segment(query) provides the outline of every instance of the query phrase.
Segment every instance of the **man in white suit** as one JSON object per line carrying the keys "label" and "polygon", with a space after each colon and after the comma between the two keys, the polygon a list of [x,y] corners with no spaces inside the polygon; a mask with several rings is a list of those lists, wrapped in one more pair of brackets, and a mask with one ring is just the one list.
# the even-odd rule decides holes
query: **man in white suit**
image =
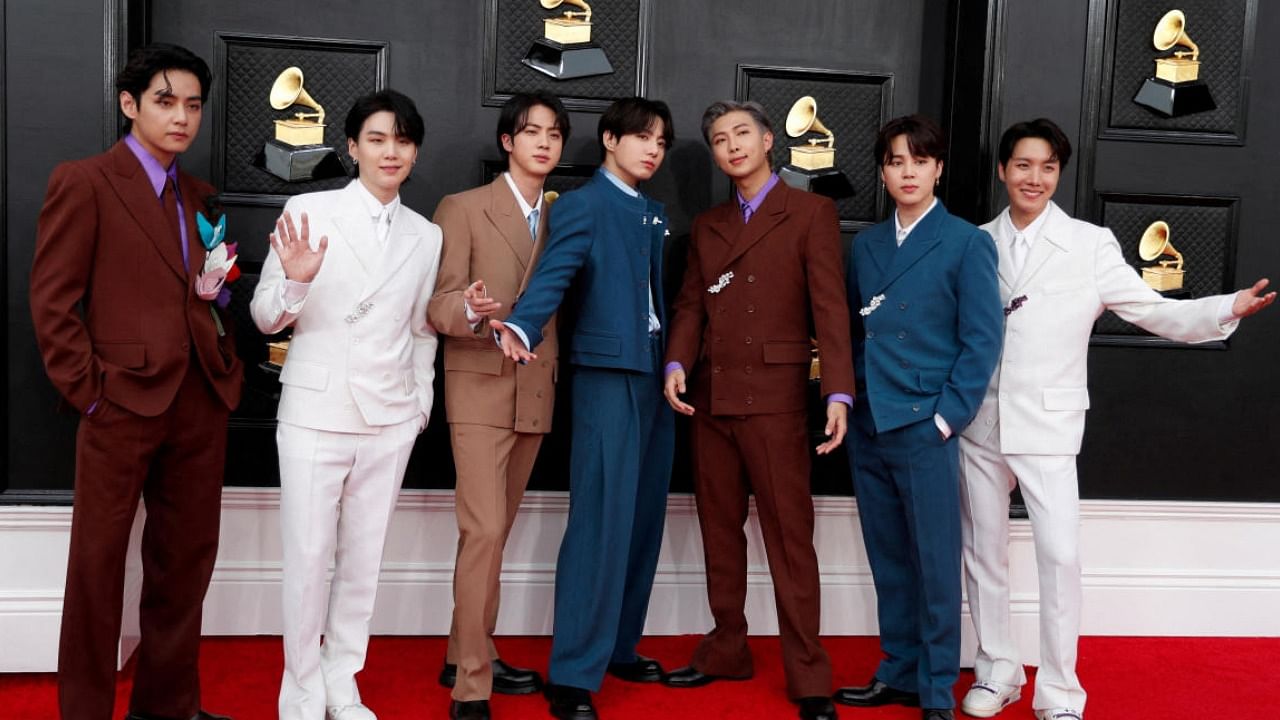
{"label": "man in white suit", "polygon": [[1068,139],[1053,121],[1039,119],[1010,126],[1001,139],[998,172],[1008,192],[1010,207],[985,226],[999,249],[998,276],[1006,323],[1002,355],[978,413],[960,438],[963,547],[967,592],[979,643],[974,682],[962,702],[962,711],[974,717],[991,717],[1019,698],[1025,676],[1010,633],[1007,547],[1009,494],[1016,482],[1021,487],[1030,517],[1039,572],[1041,657],[1033,703],[1037,720],[1082,720],[1086,696],[1075,671],[1081,600],[1076,464],[1089,402],[1086,380],[1088,343],[1095,320],[1105,310],[1164,338],[1189,343],[1226,339],[1242,319],[1274,302],[1275,292],[1263,294],[1267,279],[1235,294],[1180,301],[1167,299],[1150,289],[1126,261],[1111,231],[1070,217],[1050,200],[1072,151]]}
{"label": "man in white suit", "polygon": [[[343,189],[293,197],[279,222],[250,308],[258,328],[269,335],[293,325],[291,344],[282,372],[277,437],[280,458],[285,670],[279,700],[280,720],[374,720],[375,716],[362,703],[354,675],[363,668],[386,531],[415,439],[430,415],[437,338],[425,315],[434,288],[442,242],[441,229],[399,202],[399,188],[411,171],[425,132],[422,119],[410,98],[388,89],[356,100],[345,124],[349,150],[360,175]],[[325,592],[329,562],[336,562],[331,589]]]}

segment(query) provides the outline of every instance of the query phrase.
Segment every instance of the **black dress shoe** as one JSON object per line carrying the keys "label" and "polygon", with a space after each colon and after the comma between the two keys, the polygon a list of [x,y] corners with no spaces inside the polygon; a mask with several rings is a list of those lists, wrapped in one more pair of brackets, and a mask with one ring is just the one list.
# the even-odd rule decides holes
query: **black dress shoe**
{"label": "black dress shoe", "polygon": [[894,704],[914,707],[919,706],[919,694],[896,689],[874,678],[869,685],[840,688],[834,695],[835,702],[852,706],[867,707],[880,706]]}
{"label": "black dress shoe", "polygon": [[830,698],[822,696],[800,698],[798,702],[800,710],[799,715],[802,720],[835,720],[838,714]]}
{"label": "black dress shoe", "polygon": [[922,720],[954,720],[954,713],[952,709],[932,709],[926,708],[922,710]]}
{"label": "black dress shoe", "polygon": [[490,710],[488,700],[475,700],[473,701],[451,701],[449,716],[451,720],[490,720]]}
{"label": "black dress shoe", "polygon": [[569,686],[552,684],[548,683],[545,688],[544,693],[549,703],[549,710],[552,716],[561,720],[599,720],[592,702],[591,693],[585,689]]}
{"label": "black dress shoe", "polygon": [[[492,677],[492,691],[499,694],[512,695],[521,695],[535,693],[543,688],[542,677],[534,670],[514,667],[499,659],[491,661]],[[442,669],[438,679],[439,684],[451,689],[456,685],[457,665],[446,663]]]}
{"label": "black dress shoe", "polygon": [[610,663],[607,668],[608,674],[628,682],[643,683],[654,683],[662,681],[664,674],[662,667],[656,660],[638,655],[635,660],[627,663]]}
{"label": "black dress shoe", "polygon": [[676,688],[692,688],[701,687],[719,680],[741,681],[750,679],[750,676],[742,677],[732,677],[704,674],[694,667],[690,665],[672,671],[663,676],[661,682],[665,685]]}

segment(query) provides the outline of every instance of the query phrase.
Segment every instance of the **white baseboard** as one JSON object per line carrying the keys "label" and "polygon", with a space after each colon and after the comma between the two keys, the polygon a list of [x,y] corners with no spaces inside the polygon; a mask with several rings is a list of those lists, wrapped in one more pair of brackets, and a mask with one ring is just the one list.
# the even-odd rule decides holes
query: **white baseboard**
{"label": "white baseboard", "polygon": [[[1081,510],[1085,600],[1083,630],[1090,635],[1280,636],[1280,556],[1280,504],[1177,502],[1083,501]],[[0,654],[0,672],[45,671],[54,669],[70,519],[69,508],[16,507],[0,509],[0,647],[21,649]],[[448,632],[452,604],[451,585],[456,536],[452,491],[404,491],[392,523],[372,628],[376,634],[439,635]],[[280,630],[278,490],[229,488],[224,492],[221,546],[205,605],[204,632],[211,635],[277,634]],[[512,635],[545,635],[551,632],[554,563],[569,504],[564,493],[529,493],[511,533],[503,572],[504,594],[497,632]],[[830,635],[875,635],[875,598],[853,498],[816,497],[815,541],[822,573],[823,633]],[[668,502],[667,526],[645,632],[657,635],[702,633],[710,628],[700,538],[692,497],[674,494]],[[1027,521],[1014,521],[1011,533],[1011,586],[1014,628],[1026,662],[1036,662],[1038,608],[1033,546]],[[754,513],[749,523],[748,619],[755,634],[777,633],[770,578]],[[963,654],[966,664],[973,659],[973,634],[966,618]]]}

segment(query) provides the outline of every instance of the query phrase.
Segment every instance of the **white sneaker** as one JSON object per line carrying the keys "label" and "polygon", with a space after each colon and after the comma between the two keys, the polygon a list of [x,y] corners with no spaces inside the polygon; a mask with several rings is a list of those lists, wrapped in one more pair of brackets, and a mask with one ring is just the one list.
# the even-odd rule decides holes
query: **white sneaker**
{"label": "white sneaker", "polygon": [[354,704],[356,705],[338,706],[329,706],[326,710],[326,720],[377,720],[376,715],[362,704]]}
{"label": "white sneaker", "polygon": [[1083,720],[1083,712],[1068,708],[1053,708],[1051,709],[1041,709],[1035,710],[1035,714],[1036,720]]}
{"label": "white sneaker", "polygon": [[1011,686],[984,680],[979,680],[974,683],[964,697],[961,706],[962,712],[970,716],[982,718],[990,718],[1001,712],[1006,706],[1019,700],[1021,696],[1020,691],[1020,686]]}

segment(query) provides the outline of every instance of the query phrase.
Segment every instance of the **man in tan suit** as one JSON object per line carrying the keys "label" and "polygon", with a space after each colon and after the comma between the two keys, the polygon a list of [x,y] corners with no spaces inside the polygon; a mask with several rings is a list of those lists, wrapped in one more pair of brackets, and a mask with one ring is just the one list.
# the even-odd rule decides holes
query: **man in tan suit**
{"label": "man in tan suit", "polygon": [[544,241],[547,224],[543,186],[546,176],[555,168],[570,131],[569,118],[560,100],[550,93],[516,94],[502,108],[496,134],[499,148],[508,160],[508,170],[488,185],[443,198],[434,218],[444,231],[444,249],[436,291],[428,310],[430,322],[445,336],[445,401],[457,474],[456,513],[460,533],[454,576],[454,616],[441,683],[453,688],[450,718],[490,718],[490,691],[511,694],[535,693],[543,684],[537,672],[512,667],[501,661],[492,640],[499,607],[499,581],[504,546],[543,438],[551,428],[557,348],[554,318],[546,328],[535,361],[522,365],[506,358],[492,338],[489,318],[504,319],[528,280]]}

